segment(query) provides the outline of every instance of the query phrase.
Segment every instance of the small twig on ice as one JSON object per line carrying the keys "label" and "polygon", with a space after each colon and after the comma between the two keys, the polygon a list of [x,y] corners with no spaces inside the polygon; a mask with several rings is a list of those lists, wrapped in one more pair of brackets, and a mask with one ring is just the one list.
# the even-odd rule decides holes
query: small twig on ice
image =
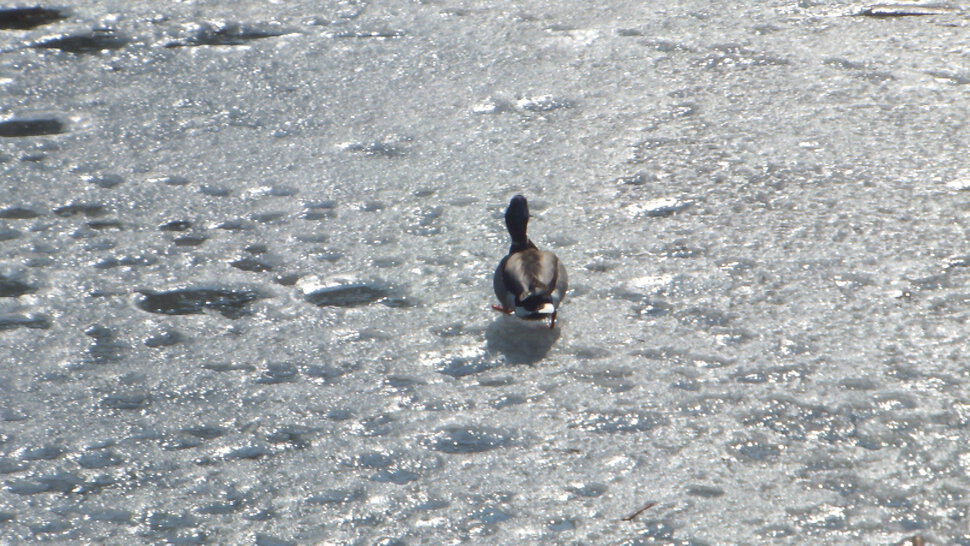
{"label": "small twig on ice", "polygon": [[658,503],[655,502],[650,502],[635,512],[621,519],[624,521],[632,521],[645,511],[653,507]]}

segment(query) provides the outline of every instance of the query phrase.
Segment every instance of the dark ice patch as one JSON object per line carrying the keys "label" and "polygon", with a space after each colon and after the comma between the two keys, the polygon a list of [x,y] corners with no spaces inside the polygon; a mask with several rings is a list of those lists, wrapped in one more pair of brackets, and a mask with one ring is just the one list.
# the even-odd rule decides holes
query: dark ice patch
{"label": "dark ice patch", "polygon": [[458,355],[447,358],[437,370],[440,374],[448,375],[455,378],[459,378],[484,372],[501,366],[502,362],[486,354],[467,356]]}
{"label": "dark ice patch", "polygon": [[175,238],[173,242],[176,246],[185,247],[189,247],[198,246],[204,243],[208,238],[207,236],[199,234],[194,235],[187,235]]}
{"label": "dark ice patch", "polygon": [[811,375],[812,369],[805,365],[791,365],[787,366],[778,366],[756,369],[740,370],[731,375],[738,383],[755,384],[772,383],[781,384],[793,381],[805,380]]}
{"label": "dark ice patch", "polygon": [[490,402],[491,408],[500,409],[517,405],[522,404],[528,401],[525,397],[513,394],[506,394]]}
{"label": "dark ice patch", "polygon": [[114,394],[106,396],[101,400],[99,406],[105,409],[126,410],[138,410],[146,408],[150,405],[151,399],[147,393],[129,393],[127,394]]}
{"label": "dark ice patch", "polygon": [[197,523],[193,517],[187,514],[179,515],[169,513],[161,511],[151,511],[144,520],[153,531],[173,531],[178,529],[195,527]]}
{"label": "dark ice patch", "polygon": [[647,298],[643,298],[641,303],[632,309],[633,316],[636,318],[648,318],[661,317],[670,313],[673,309],[672,305],[664,301]]}
{"label": "dark ice patch", "polygon": [[366,437],[383,436],[391,432],[394,427],[395,419],[391,416],[384,413],[361,419],[359,423],[359,434]]}
{"label": "dark ice patch", "polygon": [[[255,533],[255,546],[297,546],[298,542],[286,540],[273,536],[262,533]],[[247,516],[247,519],[257,519],[255,516]],[[264,514],[262,511],[260,514]]]}
{"label": "dark ice patch", "polygon": [[29,464],[10,458],[0,457],[0,474],[10,474],[24,471],[30,468]]}
{"label": "dark ice patch", "polygon": [[32,219],[40,216],[39,212],[31,208],[15,206],[0,209],[0,219],[13,219],[17,220],[26,219]]}
{"label": "dark ice patch", "polygon": [[256,213],[250,216],[251,219],[257,222],[262,223],[275,223],[285,217],[287,213],[283,211],[266,211],[268,212]]}
{"label": "dark ice patch", "polygon": [[535,96],[523,97],[517,100],[515,104],[519,109],[526,112],[539,113],[550,112],[555,110],[571,108],[575,106],[574,101],[565,98],[549,95]]}
{"label": "dark ice patch", "polygon": [[252,445],[239,448],[232,450],[226,457],[229,459],[238,459],[255,460],[273,454],[272,450],[264,446],[258,445]]}
{"label": "dark ice patch", "polygon": [[823,64],[830,67],[846,70],[863,70],[868,68],[868,64],[864,63],[852,61],[844,58],[834,57],[823,59]]}
{"label": "dark ice patch", "polygon": [[163,176],[150,179],[149,181],[152,182],[160,183],[172,186],[183,186],[188,185],[190,181],[184,177],[171,175],[169,176]]}
{"label": "dark ice patch", "polygon": [[214,425],[202,425],[183,429],[182,432],[203,440],[210,440],[224,436],[228,431],[222,427]]}
{"label": "dark ice patch", "polygon": [[668,423],[668,419],[658,412],[650,411],[624,411],[612,410],[610,411],[593,411],[574,421],[569,427],[596,433],[627,433],[648,432],[658,427]]}
{"label": "dark ice patch", "polygon": [[369,480],[384,483],[393,483],[397,485],[403,485],[420,479],[421,475],[413,471],[402,469],[396,469],[392,470],[383,470],[371,476]]}
{"label": "dark ice patch", "polygon": [[246,220],[237,218],[237,219],[228,220],[215,226],[218,229],[229,231],[239,231],[252,230],[255,226],[253,223]]}
{"label": "dark ice patch", "polygon": [[642,186],[649,183],[656,182],[658,179],[657,175],[641,170],[630,175],[617,178],[616,181],[619,184],[634,186]]}
{"label": "dark ice patch", "polygon": [[322,220],[335,218],[337,214],[336,213],[337,202],[332,200],[323,201],[314,203],[309,203],[306,205],[306,209],[300,216],[300,218],[313,221],[318,220]]}
{"label": "dark ice patch", "polygon": [[316,430],[300,426],[292,425],[277,428],[265,436],[266,441],[272,444],[297,449],[304,449],[311,446],[311,437],[315,434]]}
{"label": "dark ice patch", "polygon": [[327,489],[309,497],[306,502],[312,505],[344,504],[362,499],[365,495],[363,489]]}
{"label": "dark ice patch", "polygon": [[160,292],[149,290],[139,291],[141,295],[136,301],[136,305],[142,310],[154,313],[172,315],[201,314],[207,309],[215,311],[230,319],[237,319],[249,313],[248,304],[263,297],[258,292],[247,290],[215,289],[203,288],[187,288],[176,290]]}
{"label": "dark ice patch", "polygon": [[92,452],[88,452],[78,457],[77,461],[80,466],[87,469],[100,469],[118,465],[123,463],[124,459],[110,450],[99,450]]}
{"label": "dark ice patch", "polygon": [[102,364],[120,360],[123,356],[128,346],[117,339],[115,332],[111,329],[103,326],[94,326],[85,331],[85,334],[94,340],[88,351],[90,358],[94,363]]}
{"label": "dark ice patch", "polygon": [[582,485],[566,487],[566,491],[580,497],[593,498],[598,497],[605,493],[608,488],[606,485],[598,483],[590,483]]}
{"label": "dark ice patch", "polygon": [[166,330],[150,336],[144,340],[144,344],[148,347],[153,348],[161,348],[175,345],[183,341],[184,337],[177,331],[173,330]]}
{"label": "dark ice patch", "polygon": [[37,288],[14,276],[10,276],[0,273],[0,297],[18,297],[35,291]]}
{"label": "dark ice patch", "polygon": [[389,256],[387,257],[377,257],[371,260],[372,265],[379,268],[387,268],[396,267],[404,263],[404,260],[398,257]]}
{"label": "dark ice patch", "polygon": [[692,52],[693,48],[687,45],[673,41],[658,39],[647,39],[640,42],[642,44],[652,48],[661,53],[671,53]]}
{"label": "dark ice patch", "polygon": [[970,84],[970,73],[961,73],[945,71],[934,70],[930,71],[925,71],[926,74],[935,78],[940,79],[947,80],[956,85],[965,85]]}
{"label": "dark ice patch", "polygon": [[394,142],[384,141],[374,141],[372,142],[355,142],[342,144],[340,147],[341,150],[368,156],[391,158],[403,156],[407,153],[407,149],[400,145]]}
{"label": "dark ice patch", "polygon": [[40,7],[22,7],[16,8],[0,9],[0,29],[9,30],[26,30],[31,29],[65,19],[66,17],[63,12],[59,10]]}
{"label": "dark ice patch", "polygon": [[345,39],[373,39],[382,40],[398,38],[405,36],[405,32],[401,30],[358,30],[352,31],[341,32],[334,34],[334,38]]}
{"label": "dark ice patch", "polygon": [[196,509],[198,513],[210,515],[225,515],[234,513],[243,507],[243,503],[240,499],[236,499],[226,502],[218,502],[206,504]]}
{"label": "dark ice patch", "polygon": [[645,36],[645,32],[643,30],[635,28],[621,28],[616,30],[616,34],[621,37],[641,37]]}
{"label": "dark ice patch", "polygon": [[104,270],[120,267],[133,267],[154,265],[157,261],[156,257],[148,256],[123,256],[121,257],[112,257],[106,258],[95,263],[94,268]]}
{"label": "dark ice patch", "polygon": [[192,222],[185,220],[174,220],[165,223],[159,226],[159,230],[166,231],[171,231],[182,232],[187,230],[192,227]]}
{"label": "dark ice patch", "polygon": [[254,272],[265,272],[273,270],[273,265],[264,261],[251,256],[247,256],[230,262],[230,265],[235,268],[243,271]]}
{"label": "dark ice patch", "polygon": [[50,321],[47,317],[42,315],[28,316],[17,314],[0,314],[0,331],[20,328],[43,329],[49,329],[51,325]]}
{"label": "dark ice patch", "polygon": [[741,421],[744,426],[763,426],[791,440],[801,441],[812,440],[820,440],[830,443],[845,442],[852,434],[855,428],[849,417],[820,405],[806,404],[788,398],[776,397],[761,404],[761,408],[745,416]]}
{"label": "dark ice patch", "polygon": [[407,305],[406,300],[403,296],[397,295],[390,287],[377,283],[350,283],[320,288],[303,296],[306,302],[323,307],[331,306],[338,307],[355,307],[367,305],[373,303],[380,303],[389,307],[401,307]]}
{"label": "dark ice patch", "polygon": [[96,230],[118,229],[120,230],[124,228],[124,226],[120,221],[116,220],[95,220],[86,222],[85,225],[89,228]]}
{"label": "dark ice patch", "polygon": [[727,444],[727,452],[737,459],[743,461],[764,461],[778,457],[785,448],[784,444],[770,443],[764,435],[755,433],[749,437],[737,437]]}
{"label": "dark ice patch", "polygon": [[22,137],[37,136],[59,134],[65,132],[66,128],[65,124],[57,118],[15,118],[0,122],[0,137]]}
{"label": "dark ice patch", "polygon": [[580,380],[608,390],[611,392],[625,392],[634,388],[635,384],[629,380],[634,374],[632,369],[625,367],[615,367],[591,368],[586,366],[569,371],[570,373]]}
{"label": "dark ice patch", "polygon": [[111,189],[125,182],[122,176],[115,174],[101,174],[99,175],[91,175],[83,177],[85,181],[105,189]]}
{"label": "dark ice patch", "polygon": [[878,18],[940,15],[954,12],[957,8],[953,5],[948,3],[886,3],[884,4],[875,4],[858,11],[853,15]]}
{"label": "dark ice patch", "polygon": [[250,371],[256,369],[252,365],[244,363],[206,362],[201,365],[202,368],[213,371],[222,373],[236,371]]}
{"label": "dark ice patch", "polygon": [[450,454],[466,454],[479,453],[507,446],[512,443],[511,434],[503,430],[487,427],[477,427],[451,426],[443,429],[428,438],[425,444],[431,449]]}
{"label": "dark ice patch", "polygon": [[21,458],[28,461],[45,460],[53,460],[58,458],[68,450],[62,446],[52,445],[24,449],[21,454]]}
{"label": "dark ice patch", "polygon": [[280,36],[289,33],[283,29],[264,26],[229,22],[227,23],[206,23],[194,25],[187,31],[187,35],[165,44],[166,48],[209,46],[232,46],[243,45],[252,41]]}
{"label": "dark ice patch", "polygon": [[515,516],[506,509],[500,508],[496,506],[486,506],[468,515],[472,521],[477,521],[487,526],[493,526],[513,518]]}
{"label": "dark ice patch", "polygon": [[717,309],[699,306],[695,306],[676,313],[676,317],[679,322],[686,326],[706,330],[717,327],[727,327],[733,319],[736,318],[734,314],[728,313]]}
{"label": "dark ice patch", "polygon": [[106,215],[108,211],[106,207],[100,204],[94,203],[73,203],[71,204],[58,207],[53,210],[54,214],[61,217],[70,217],[78,215],[83,215],[90,218],[99,217]]}
{"label": "dark ice patch", "polygon": [[211,196],[216,197],[225,197],[231,194],[231,190],[227,187],[218,185],[209,184],[201,185],[199,189],[202,194]]}
{"label": "dark ice patch", "polygon": [[131,521],[132,515],[131,511],[108,508],[100,508],[98,509],[90,509],[83,511],[84,515],[93,521],[106,522],[118,524],[123,524],[128,525]]}
{"label": "dark ice patch", "polygon": [[351,363],[343,363],[338,367],[327,365],[310,365],[305,368],[304,372],[306,376],[310,378],[313,382],[323,384],[331,384],[341,377],[356,370],[358,367]]}
{"label": "dark ice patch", "polygon": [[690,485],[687,489],[687,494],[689,495],[707,498],[715,498],[723,496],[725,492],[722,488],[714,486],[704,485]]}
{"label": "dark ice patch", "polygon": [[690,415],[696,417],[705,417],[709,415],[716,415],[730,402],[737,402],[737,399],[728,396],[709,395],[705,396],[697,396],[682,402],[676,407],[685,415]]}
{"label": "dark ice patch", "polygon": [[14,482],[8,482],[7,486],[7,490],[15,494],[22,495],[30,495],[50,492],[69,493],[79,490],[84,484],[84,480],[75,474],[71,473],[62,472],[54,474],[38,476],[31,479]]}
{"label": "dark ice patch", "polygon": [[126,46],[131,42],[128,38],[109,30],[95,30],[90,33],[60,36],[41,41],[31,46],[40,49],[55,49],[74,54],[96,54],[108,50],[117,50]]}
{"label": "dark ice patch", "polygon": [[290,382],[296,380],[299,374],[297,368],[293,364],[287,363],[270,363],[260,376],[256,379],[256,383],[269,385]]}
{"label": "dark ice patch", "polygon": [[751,50],[736,44],[724,44],[714,46],[714,53],[700,60],[694,64],[709,69],[775,66],[782,66],[792,64],[787,59]]}

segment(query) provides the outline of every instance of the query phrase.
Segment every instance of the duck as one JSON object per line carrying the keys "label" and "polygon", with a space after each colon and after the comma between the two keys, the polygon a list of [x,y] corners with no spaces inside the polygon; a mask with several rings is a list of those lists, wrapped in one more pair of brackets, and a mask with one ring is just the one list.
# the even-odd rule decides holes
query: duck
{"label": "duck", "polygon": [[493,277],[494,292],[501,305],[492,305],[493,309],[526,320],[550,320],[550,329],[555,327],[559,308],[565,297],[568,287],[568,278],[565,266],[553,252],[540,250],[527,236],[527,227],[530,216],[527,199],[521,195],[514,195],[505,213],[505,223],[511,239],[511,245],[508,253],[499,263]]}

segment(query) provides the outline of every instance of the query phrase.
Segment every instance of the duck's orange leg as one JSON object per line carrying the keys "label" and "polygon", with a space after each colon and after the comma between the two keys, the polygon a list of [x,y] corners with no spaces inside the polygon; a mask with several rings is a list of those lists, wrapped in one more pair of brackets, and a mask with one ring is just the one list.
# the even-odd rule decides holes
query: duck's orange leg
{"label": "duck's orange leg", "polygon": [[557,317],[557,313],[555,312],[551,314],[551,322],[549,328],[552,329],[555,327]]}
{"label": "duck's orange leg", "polygon": [[513,314],[514,310],[507,309],[502,306],[493,304],[492,307],[493,310],[501,312],[508,315],[509,314]]}

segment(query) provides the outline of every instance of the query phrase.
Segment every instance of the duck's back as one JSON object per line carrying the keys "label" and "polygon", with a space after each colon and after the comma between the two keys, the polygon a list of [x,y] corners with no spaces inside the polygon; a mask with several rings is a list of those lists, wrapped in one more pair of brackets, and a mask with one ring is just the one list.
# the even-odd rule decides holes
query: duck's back
{"label": "duck's back", "polygon": [[565,293],[568,283],[565,268],[554,253],[530,248],[506,256],[499,264],[493,280],[496,295],[505,307],[510,309],[515,306],[515,297],[525,295],[549,296],[552,302],[557,306]]}

